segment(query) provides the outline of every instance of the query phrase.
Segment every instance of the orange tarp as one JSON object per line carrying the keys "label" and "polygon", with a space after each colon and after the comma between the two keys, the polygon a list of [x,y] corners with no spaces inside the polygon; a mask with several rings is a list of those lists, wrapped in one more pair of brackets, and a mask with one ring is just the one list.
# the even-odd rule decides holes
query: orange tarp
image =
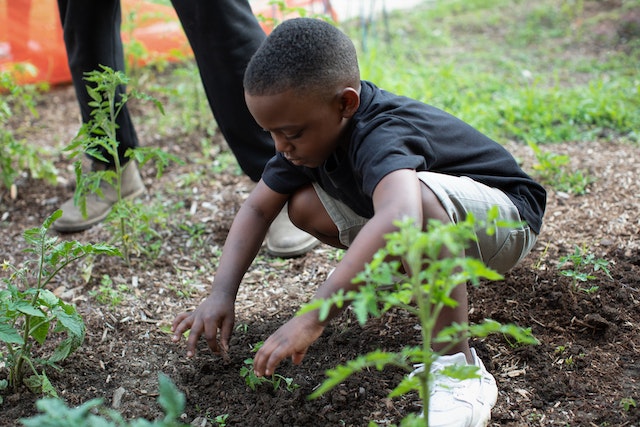
{"label": "orange tarp", "polygon": [[[46,82],[54,84],[71,82],[56,0],[0,0],[0,72],[10,72],[20,84]],[[158,59],[177,60],[192,55],[189,45],[173,8],[141,0],[122,0],[122,12],[123,16],[122,37],[124,43],[134,40],[144,46],[145,54],[135,59],[144,64]],[[255,14],[268,18],[261,24],[268,33],[270,29],[268,19],[283,20],[282,15],[276,6],[269,4],[268,0],[252,0],[251,4]],[[285,5],[292,8],[302,7],[313,13],[325,13],[335,17],[329,0],[287,0]],[[33,67],[25,68],[23,64],[31,64]]]}

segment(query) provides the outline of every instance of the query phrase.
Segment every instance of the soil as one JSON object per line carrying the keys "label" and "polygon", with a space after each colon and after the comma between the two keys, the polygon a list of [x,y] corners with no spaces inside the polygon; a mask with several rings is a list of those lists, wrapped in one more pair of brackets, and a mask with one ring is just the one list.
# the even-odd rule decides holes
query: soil
{"label": "soil", "polygon": [[[141,201],[166,207],[166,217],[158,228],[163,240],[157,257],[134,256],[130,267],[118,258],[95,259],[90,280],[82,281],[79,265],[65,270],[51,289],[78,308],[88,328],[85,343],[59,366],[63,369],[46,371],[61,397],[72,407],[97,397],[120,411],[127,419],[161,417],[158,397],[158,372],[167,375],[187,397],[183,421],[199,426],[214,426],[213,418],[228,413],[228,426],[365,426],[372,419],[382,426],[397,423],[408,413],[421,410],[416,394],[390,400],[386,396],[404,375],[397,369],[361,372],[316,401],[306,398],[323,380],[325,370],[377,348],[392,351],[420,342],[416,319],[395,310],[360,327],[349,310],[329,326],[298,367],[284,361],[278,372],[300,386],[292,391],[261,385],[253,392],[239,374],[254,344],[265,339],[307,301],[335,264],[336,250],[322,245],[302,257],[282,260],[262,252],[246,275],[236,303],[236,328],[227,359],[212,355],[202,340],[195,358],[186,359],[184,344],[173,344],[166,329],[176,314],[194,308],[206,295],[216,268],[216,261],[234,214],[253,185],[233,167],[220,167],[211,159],[228,148],[219,136],[214,136],[214,145],[202,147],[203,132],[183,133],[178,127],[158,132],[158,122],[139,118],[138,129],[144,145],[161,147],[184,160],[182,165],[172,164],[159,179],[150,165],[141,170],[148,191]],[[570,157],[573,168],[586,170],[595,180],[583,196],[549,190],[544,228],[532,253],[501,280],[469,289],[471,322],[488,318],[531,328],[540,345],[517,347],[499,335],[471,341],[499,385],[499,399],[492,413],[491,426],[640,426],[640,407],[625,407],[624,402],[640,402],[640,184],[638,145],[614,141],[567,142],[544,148]],[[2,188],[0,203],[0,245],[3,259],[17,266],[26,259],[23,231],[37,226],[73,192],[73,163],[63,152],[54,158],[60,177],[56,186],[22,176],[18,181],[16,198]],[[14,125],[30,144],[53,148],[64,146],[78,130],[78,110],[72,87],[57,87],[42,96],[37,108],[40,117],[26,117]],[[609,262],[610,278],[600,271],[584,287],[598,286],[592,293],[577,289],[558,270],[559,259],[574,252],[576,245]],[[18,392],[4,391],[0,426],[19,425],[19,418],[34,416],[37,397],[21,387]],[[127,285],[120,303],[114,306],[97,300],[102,275],[109,275],[116,285]],[[59,237],[94,242],[110,240],[107,228],[101,224],[85,232]],[[511,142],[506,145],[529,172],[537,161],[528,146]],[[148,106],[135,104],[132,109],[137,117],[149,117]]]}

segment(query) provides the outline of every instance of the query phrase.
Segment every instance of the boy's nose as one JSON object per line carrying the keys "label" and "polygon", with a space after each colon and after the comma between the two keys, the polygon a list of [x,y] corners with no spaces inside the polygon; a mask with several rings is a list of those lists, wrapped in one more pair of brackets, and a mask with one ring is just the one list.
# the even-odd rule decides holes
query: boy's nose
{"label": "boy's nose", "polygon": [[291,151],[292,145],[293,144],[288,143],[285,139],[274,135],[273,137],[275,145],[276,150],[279,152],[285,153],[286,152]]}

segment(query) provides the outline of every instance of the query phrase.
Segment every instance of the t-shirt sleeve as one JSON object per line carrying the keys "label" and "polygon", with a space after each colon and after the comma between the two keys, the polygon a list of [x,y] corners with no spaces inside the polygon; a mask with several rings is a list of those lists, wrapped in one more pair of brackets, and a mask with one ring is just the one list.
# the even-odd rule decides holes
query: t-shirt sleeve
{"label": "t-shirt sleeve", "polygon": [[402,169],[427,170],[427,159],[424,154],[425,142],[424,137],[405,121],[392,119],[382,123],[372,124],[372,130],[363,134],[359,142],[355,142],[355,169],[362,175],[363,191],[371,198],[375,188],[384,176],[394,171]]}
{"label": "t-shirt sleeve", "polygon": [[304,168],[295,166],[285,159],[283,155],[278,152],[267,163],[263,172],[262,179],[269,188],[278,193],[283,194],[292,194],[299,188],[311,182],[311,178],[304,172]]}

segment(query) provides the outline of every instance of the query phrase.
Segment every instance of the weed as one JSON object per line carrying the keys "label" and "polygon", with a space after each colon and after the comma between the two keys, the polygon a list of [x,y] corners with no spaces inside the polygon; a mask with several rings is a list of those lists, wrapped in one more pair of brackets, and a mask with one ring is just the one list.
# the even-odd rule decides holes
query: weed
{"label": "weed", "polygon": [[624,398],[620,401],[619,405],[625,412],[629,412],[632,408],[636,408],[637,404],[635,400],[632,398]]}
{"label": "weed", "polygon": [[595,273],[601,271],[610,279],[612,279],[609,269],[609,261],[602,258],[596,258],[593,253],[588,253],[586,248],[575,246],[574,252],[569,255],[561,257],[557,267],[560,271],[561,275],[571,278],[571,285],[572,289],[582,291],[589,294],[595,292],[599,289],[596,285],[588,288],[578,286],[579,281],[583,283],[596,279]]}
{"label": "weed", "polygon": [[[327,378],[310,397],[317,398],[345,380],[352,374],[371,367],[381,370],[387,365],[397,366],[411,372],[415,363],[424,363],[423,373],[406,378],[390,393],[389,397],[397,397],[419,389],[425,413],[428,413],[430,394],[430,367],[437,357],[448,352],[454,345],[471,337],[484,337],[494,332],[512,336],[518,343],[538,343],[529,330],[512,325],[503,325],[490,319],[476,325],[454,324],[445,328],[434,336],[437,318],[443,309],[458,304],[450,295],[455,287],[468,282],[477,285],[481,279],[497,280],[502,276],[487,267],[479,260],[468,257],[441,258],[440,254],[446,250],[452,254],[461,254],[470,241],[475,239],[476,224],[472,216],[459,224],[445,224],[431,220],[427,231],[422,232],[410,219],[396,223],[398,230],[385,236],[387,245],[379,250],[354,281],[362,284],[357,291],[340,292],[325,300],[316,300],[302,307],[299,314],[318,309],[320,320],[325,320],[332,307],[342,307],[346,302],[350,302],[359,323],[364,324],[369,316],[378,317],[393,307],[401,308],[417,316],[421,325],[422,347],[406,347],[395,353],[377,350],[350,361],[327,372]],[[468,366],[450,368],[446,374],[458,379],[473,378],[477,368]],[[447,343],[439,353],[431,349],[434,342]],[[493,223],[498,211],[491,209],[489,223]],[[405,269],[416,273],[409,276],[402,273],[403,263]],[[417,421],[415,413],[402,421]],[[493,228],[487,227],[488,233]]]}
{"label": "weed", "polygon": [[527,415],[527,420],[534,422],[540,422],[544,417],[544,415],[540,413],[536,412],[532,412]]}
{"label": "weed", "polygon": [[242,172],[239,166],[235,157],[231,152],[227,151],[221,151],[216,157],[213,161],[212,165],[212,169],[213,173],[218,174],[225,173],[223,172],[233,171],[233,175],[240,176]]}
{"label": "weed", "polygon": [[[153,88],[154,92],[168,96],[177,111],[173,114],[164,117],[162,126],[168,127],[176,125],[186,134],[197,132],[209,136],[214,134],[217,128],[217,124],[213,117],[201,80],[196,62],[192,60],[188,60],[181,63],[171,74],[171,84],[159,84]],[[208,141],[208,137],[202,139]]]}
{"label": "weed", "polygon": [[533,166],[533,170],[537,172],[537,175],[541,183],[549,185],[558,190],[580,195],[586,194],[588,185],[595,181],[587,172],[582,170],[573,170],[569,164],[569,156],[557,154],[549,151],[543,151],[535,142],[528,142],[534,153],[538,162]]}
{"label": "weed", "polygon": [[55,184],[57,179],[57,170],[51,161],[47,159],[46,150],[25,141],[17,139],[8,124],[14,115],[23,115],[29,113],[37,117],[37,113],[35,109],[35,101],[36,91],[33,86],[22,86],[17,84],[8,72],[0,72],[0,122],[0,179],[5,187],[11,190],[12,198],[17,197],[17,189],[15,185],[15,181],[21,171],[28,171],[33,178],[45,180],[51,184]]}
{"label": "weed", "polygon": [[[42,226],[30,229],[24,232],[24,239],[30,246],[25,251],[33,256],[20,269],[6,261],[2,264],[3,270],[11,270],[10,277],[4,279],[8,289],[0,291],[0,341],[6,343],[8,354],[0,354],[0,359],[9,369],[9,385],[15,389],[23,382],[34,392],[55,396],[56,392],[45,373],[44,367],[56,367],[56,363],[64,360],[83,343],[85,332],[85,324],[73,305],[66,303],[46,288],[59,272],[71,264],[87,256],[106,255],[120,255],[118,250],[110,246],[102,244],[83,244],[76,241],[59,241],[57,237],[48,237],[47,233],[52,223],[63,213],[59,209],[45,220]],[[36,344],[43,345],[53,334],[67,336],[59,343],[48,357],[35,357],[33,351]],[[38,365],[43,366],[42,370],[38,373]],[[29,370],[32,375],[27,376]]]}
{"label": "weed", "polygon": [[128,286],[124,284],[120,284],[115,287],[113,281],[109,275],[104,274],[101,279],[99,288],[95,291],[90,291],[89,295],[94,297],[99,302],[103,304],[107,304],[113,307],[118,306],[124,298],[124,293],[130,292]]}
{"label": "weed", "polygon": [[534,265],[534,269],[536,270],[540,270],[545,259],[548,253],[549,248],[551,244],[550,242],[546,244],[544,249],[542,253]]}
{"label": "weed", "polygon": [[150,422],[142,418],[127,421],[116,411],[104,406],[101,399],[93,399],[75,408],[70,408],[60,399],[52,398],[39,400],[35,405],[43,413],[27,419],[21,419],[22,424],[26,427],[38,427],[42,426],[55,427],[84,427],[88,426],[115,427],[188,427],[188,425],[178,421],[184,410],[185,402],[185,397],[166,375],[159,374],[159,396],[157,400],[165,414],[164,418]]}

